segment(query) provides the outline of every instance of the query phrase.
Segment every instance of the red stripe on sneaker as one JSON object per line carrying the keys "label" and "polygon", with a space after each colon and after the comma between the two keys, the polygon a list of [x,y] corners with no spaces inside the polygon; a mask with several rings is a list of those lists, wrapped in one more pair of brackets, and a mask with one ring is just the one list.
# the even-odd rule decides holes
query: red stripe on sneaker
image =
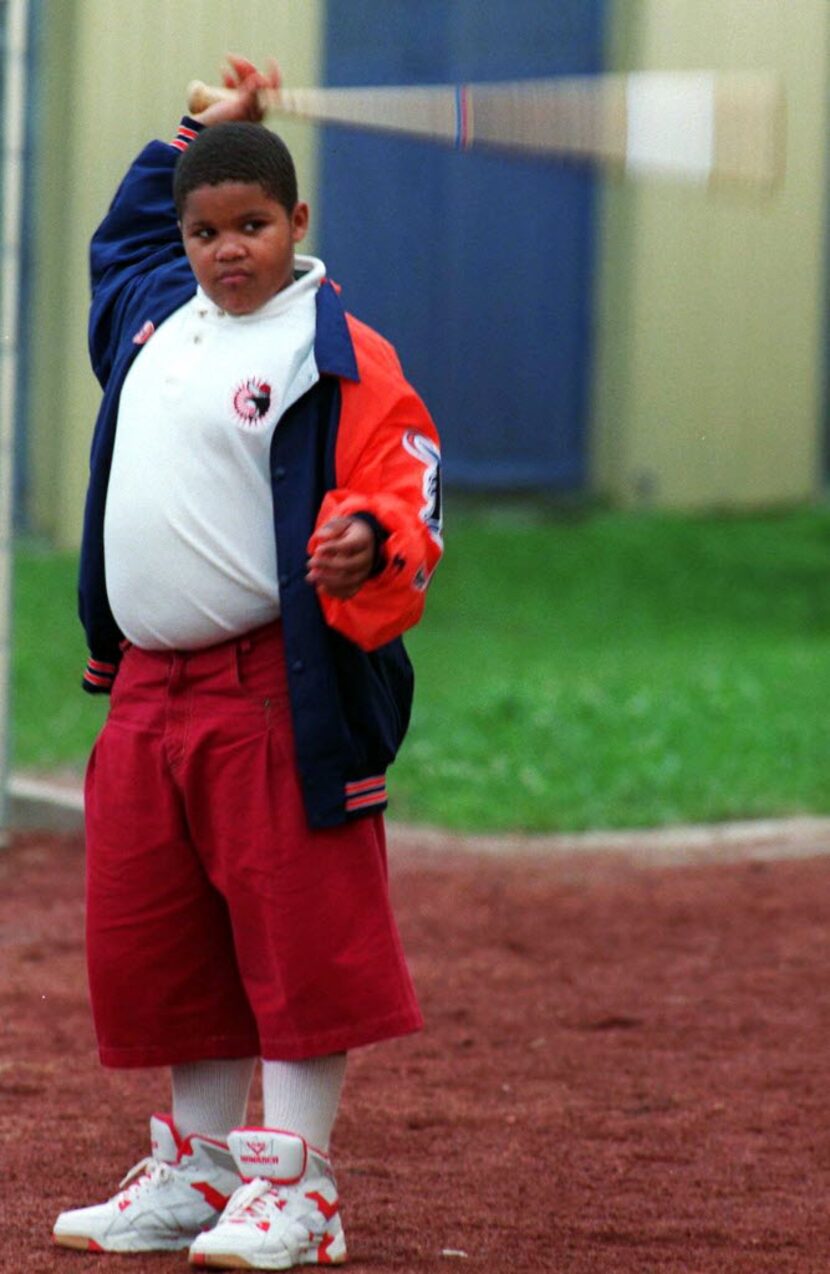
{"label": "red stripe on sneaker", "polygon": [[94,1252],[98,1252],[102,1253],[106,1250],[94,1240],[90,1238],[88,1239],[87,1250]]}
{"label": "red stripe on sneaker", "polygon": [[315,1203],[321,1213],[328,1222],[338,1211],[339,1204],[337,1199],[330,1203],[321,1193],[317,1191],[307,1192],[305,1197]]}
{"label": "red stripe on sneaker", "polygon": [[227,1205],[230,1196],[225,1196],[207,1182],[190,1183],[195,1192],[200,1193],[207,1203],[217,1211],[222,1212]]}
{"label": "red stripe on sneaker", "polygon": [[334,1264],[335,1262],[329,1254],[329,1249],[333,1242],[335,1236],[331,1234],[327,1234],[319,1246],[316,1253],[317,1263],[323,1265]]}

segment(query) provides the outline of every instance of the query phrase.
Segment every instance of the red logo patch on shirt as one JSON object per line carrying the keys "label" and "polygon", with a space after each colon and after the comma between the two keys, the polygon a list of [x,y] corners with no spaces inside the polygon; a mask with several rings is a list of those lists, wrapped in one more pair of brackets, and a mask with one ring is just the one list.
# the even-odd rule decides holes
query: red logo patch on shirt
{"label": "red logo patch on shirt", "polygon": [[239,384],[234,391],[232,400],[234,413],[239,423],[248,428],[256,428],[267,416],[271,406],[272,398],[271,386],[261,378],[254,376],[248,378]]}

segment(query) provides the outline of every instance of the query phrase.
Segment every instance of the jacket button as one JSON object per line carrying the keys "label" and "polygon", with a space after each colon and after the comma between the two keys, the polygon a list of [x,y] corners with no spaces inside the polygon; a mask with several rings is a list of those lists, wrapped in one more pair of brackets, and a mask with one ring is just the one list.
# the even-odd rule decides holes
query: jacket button
{"label": "jacket button", "polygon": [[273,472],[273,476],[275,480],[280,481],[284,479],[286,475],[286,468],[280,465],[275,467]]}
{"label": "jacket button", "polygon": [[293,661],[291,667],[293,672],[299,673],[303,671],[305,666],[303,660],[298,659]]}
{"label": "jacket button", "polygon": [[283,573],[279,575],[278,580],[280,587],[283,588],[287,586],[289,581],[289,577],[287,573]]}

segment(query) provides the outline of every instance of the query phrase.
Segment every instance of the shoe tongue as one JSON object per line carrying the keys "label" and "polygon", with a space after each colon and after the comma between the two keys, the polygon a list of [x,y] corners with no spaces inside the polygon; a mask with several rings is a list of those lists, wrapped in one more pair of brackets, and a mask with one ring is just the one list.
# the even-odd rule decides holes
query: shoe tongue
{"label": "shoe tongue", "polygon": [[264,1129],[243,1129],[230,1133],[228,1144],[242,1176],[248,1179],[259,1177],[281,1184],[292,1184],[298,1182],[305,1173],[307,1157],[306,1143],[300,1135]]}
{"label": "shoe tongue", "polygon": [[152,1154],[153,1158],[173,1165],[178,1161],[180,1149],[179,1140],[171,1120],[168,1116],[152,1115],[150,1122],[150,1127]]}

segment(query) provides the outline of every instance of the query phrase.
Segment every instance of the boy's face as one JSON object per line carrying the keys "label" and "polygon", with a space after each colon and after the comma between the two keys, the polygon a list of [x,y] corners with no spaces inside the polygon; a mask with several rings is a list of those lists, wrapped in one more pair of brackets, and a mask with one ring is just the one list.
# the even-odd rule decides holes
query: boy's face
{"label": "boy's face", "polygon": [[198,282],[209,298],[221,309],[232,315],[244,315],[255,311],[293,281],[294,247],[305,237],[309,218],[308,205],[299,202],[291,214],[256,183],[228,182],[215,186],[199,186],[188,195],[183,208],[181,227],[185,251]]}

